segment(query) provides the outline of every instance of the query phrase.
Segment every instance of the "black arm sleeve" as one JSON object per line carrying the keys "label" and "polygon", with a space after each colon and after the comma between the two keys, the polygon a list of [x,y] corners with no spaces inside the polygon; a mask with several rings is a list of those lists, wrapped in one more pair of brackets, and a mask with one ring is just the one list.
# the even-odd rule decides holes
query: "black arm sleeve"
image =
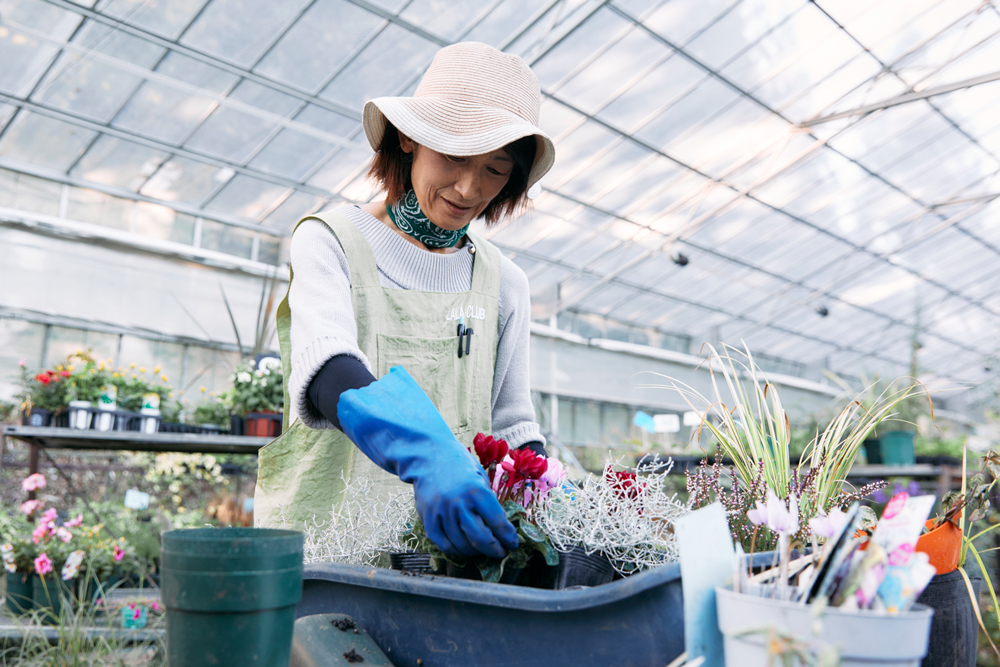
{"label": "black arm sleeve", "polygon": [[522,445],[517,449],[529,449],[537,455],[547,457],[547,453],[544,446],[542,442],[538,441],[531,441]]}
{"label": "black arm sleeve", "polygon": [[361,389],[377,380],[357,358],[347,355],[338,355],[329,359],[311,381],[307,389],[307,397],[311,408],[323,416],[339,429],[341,428],[337,413],[337,406],[341,394],[350,389]]}

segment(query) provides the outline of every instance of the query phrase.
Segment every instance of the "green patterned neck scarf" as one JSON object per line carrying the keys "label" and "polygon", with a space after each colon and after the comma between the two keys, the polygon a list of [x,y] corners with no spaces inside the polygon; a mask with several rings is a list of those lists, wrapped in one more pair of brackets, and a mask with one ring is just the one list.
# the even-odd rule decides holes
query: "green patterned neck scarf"
{"label": "green patterned neck scarf", "polygon": [[455,246],[468,230],[469,225],[457,230],[449,230],[438,227],[425,216],[421,209],[414,190],[410,189],[402,199],[391,205],[387,206],[387,212],[391,220],[400,230],[428,246],[432,248],[445,248]]}

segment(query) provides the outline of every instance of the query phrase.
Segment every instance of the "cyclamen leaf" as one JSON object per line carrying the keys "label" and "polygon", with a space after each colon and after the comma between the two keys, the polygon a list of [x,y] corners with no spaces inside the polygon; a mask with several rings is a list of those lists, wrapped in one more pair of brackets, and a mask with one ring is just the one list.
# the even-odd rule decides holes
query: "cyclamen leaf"
{"label": "cyclamen leaf", "polygon": [[486,559],[476,564],[484,582],[498,583],[502,575],[506,558],[502,560],[492,559]]}
{"label": "cyclamen leaf", "polygon": [[558,566],[560,561],[559,552],[555,550],[552,546],[547,543],[544,543],[538,548],[544,556],[546,564],[550,566]]}
{"label": "cyclamen leaf", "polygon": [[530,556],[529,552],[523,548],[518,548],[508,553],[507,560],[505,568],[509,568],[522,569],[527,566]]}
{"label": "cyclamen leaf", "polygon": [[520,531],[529,542],[536,543],[546,543],[546,538],[544,533],[533,524],[526,522],[521,522]]}

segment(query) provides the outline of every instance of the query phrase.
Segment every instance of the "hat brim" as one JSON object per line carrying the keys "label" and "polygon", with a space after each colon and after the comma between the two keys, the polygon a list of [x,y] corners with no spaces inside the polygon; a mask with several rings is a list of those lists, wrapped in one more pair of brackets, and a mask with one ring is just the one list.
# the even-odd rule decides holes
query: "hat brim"
{"label": "hat brim", "polygon": [[465,156],[486,154],[525,136],[535,136],[538,146],[527,184],[529,188],[544,176],[553,165],[555,152],[553,142],[541,129],[510,112],[494,107],[471,104],[456,100],[434,97],[381,97],[367,102],[364,108],[363,125],[370,144],[374,150],[379,150],[388,120],[400,131],[418,143],[446,155]]}

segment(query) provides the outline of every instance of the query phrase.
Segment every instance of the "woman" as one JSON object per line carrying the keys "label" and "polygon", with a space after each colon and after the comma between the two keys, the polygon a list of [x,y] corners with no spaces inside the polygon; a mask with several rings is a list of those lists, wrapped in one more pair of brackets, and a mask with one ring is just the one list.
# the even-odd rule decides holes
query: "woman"
{"label": "woman", "polygon": [[493,246],[467,229],[480,216],[490,224],[525,207],[527,190],[553,165],[553,142],[537,127],[540,98],[539,82],[522,59],[479,43],[459,43],[439,51],[412,98],[377,98],[364,106],[364,129],[376,155],[369,173],[386,191],[386,200],[360,207],[346,206],[302,220],[293,234],[290,253],[293,279],[276,318],[286,379],[285,434],[261,450],[255,509],[257,525],[322,523],[340,497],[345,481],[366,475],[384,490],[412,483],[418,512],[431,539],[447,553],[499,557],[519,544],[477,461],[467,452],[477,432],[492,433],[511,445],[543,451],[544,441],[535,422],[528,381],[530,303],[526,276]]}

